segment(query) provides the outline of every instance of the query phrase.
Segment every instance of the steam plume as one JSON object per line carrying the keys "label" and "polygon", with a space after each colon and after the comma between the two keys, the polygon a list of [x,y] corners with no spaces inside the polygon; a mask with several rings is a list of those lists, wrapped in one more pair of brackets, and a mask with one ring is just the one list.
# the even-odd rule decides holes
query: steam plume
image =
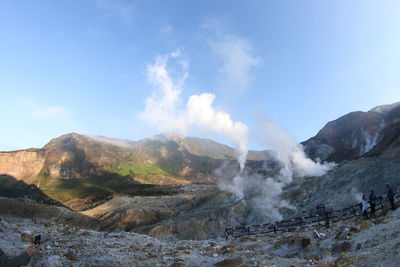
{"label": "steam plume", "polygon": [[[180,52],[174,52],[169,55],[161,57],[157,57],[154,64],[148,66],[147,70],[149,83],[157,87],[158,91],[148,98],[147,97],[145,111],[140,114],[140,118],[155,126],[160,130],[167,133],[178,133],[184,135],[192,128],[196,128],[205,133],[215,133],[220,134],[228,138],[235,147],[237,152],[237,158],[240,165],[240,169],[243,171],[248,151],[247,147],[248,137],[248,128],[243,122],[234,122],[228,113],[216,109],[212,106],[216,95],[210,93],[206,93],[190,96],[185,108],[179,109],[178,107],[183,86],[188,74],[187,70],[188,66],[186,62],[179,60]],[[168,60],[171,58],[177,60],[182,70],[174,80],[169,73],[167,66]]]}
{"label": "steam plume", "polygon": [[293,181],[293,177],[316,176],[320,176],[326,173],[334,164],[323,164],[313,161],[306,157],[302,145],[298,144],[295,139],[272,122],[262,118],[259,123],[260,127],[258,139],[266,146],[272,149],[272,154],[276,162],[279,166],[278,171],[271,171],[267,177],[257,174],[244,173],[233,175],[229,180],[222,178],[219,185],[222,190],[233,192],[238,199],[251,199],[253,217],[257,218],[260,214],[272,220],[281,220],[282,216],[280,212],[281,208],[295,209],[288,202],[282,199],[280,195],[284,187]]}

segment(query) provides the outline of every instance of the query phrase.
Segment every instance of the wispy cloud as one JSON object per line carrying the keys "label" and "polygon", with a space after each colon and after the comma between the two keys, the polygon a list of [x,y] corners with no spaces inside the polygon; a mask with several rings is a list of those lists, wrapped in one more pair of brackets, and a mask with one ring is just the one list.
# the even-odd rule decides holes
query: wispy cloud
{"label": "wispy cloud", "polygon": [[229,92],[234,92],[239,93],[245,90],[249,85],[251,81],[251,69],[259,64],[260,58],[254,55],[252,43],[250,40],[231,33],[227,29],[223,22],[216,20],[210,20],[203,24],[202,28],[211,33],[211,36],[208,41],[209,46],[214,53],[220,58],[222,65],[219,69],[219,80],[223,89],[229,90]]}
{"label": "wispy cloud", "polygon": [[161,28],[161,32],[168,35],[172,33],[173,32],[173,28],[172,26],[168,24]]}
{"label": "wispy cloud", "polygon": [[131,2],[127,1],[119,0],[97,0],[96,2],[96,6],[100,9],[102,9],[105,13],[103,14],[107,17],[112,16],[117,16],[122,19],[126,21],[131,21],[133,17],[134,6]]}
{"label": "wispy cloud", "polygon": [[20,100],[20,103],[28,116],[29,116],[33,119],[47,121],[55,122],[77,131],[82,130],[82,128],[76,122],[74,118],[73,113],[66,108],[60,105],[48,105],[39,103],[31,97],[27,97]]}

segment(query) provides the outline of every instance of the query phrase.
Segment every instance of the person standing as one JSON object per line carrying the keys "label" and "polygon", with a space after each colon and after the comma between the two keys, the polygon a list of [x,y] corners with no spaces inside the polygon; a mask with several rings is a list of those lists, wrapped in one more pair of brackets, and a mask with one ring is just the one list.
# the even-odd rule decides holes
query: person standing
{"label": "person standing", "polygon": [[394,198],[395,194],[393,190],[389,184],[388,182],[386,185],[387,195],[387,197],[391,205],[391,209],[394,210],[396,209],[394,202]]}
{"label": "person standing", "polygon": [[24,266],[28,264],[32,256],[36,254],[39,251],[40,245],[31,245],[21,254],[17,256],[12,257],[7,255],[0,249],[0,267],[15,267]]}
{"label": "person standing", "polygon": [[369,202],[371,209],[371,216],[375,215],[375,210],[377,198],[376,195],[375,195],[373,190],[371,190],[369,197]]}
{"label": "person standing", "polygon": [[363,212],[364,219],[369,219],[367,211],[368,209],[368,203],[364,194],[362,197],[361,207]]}

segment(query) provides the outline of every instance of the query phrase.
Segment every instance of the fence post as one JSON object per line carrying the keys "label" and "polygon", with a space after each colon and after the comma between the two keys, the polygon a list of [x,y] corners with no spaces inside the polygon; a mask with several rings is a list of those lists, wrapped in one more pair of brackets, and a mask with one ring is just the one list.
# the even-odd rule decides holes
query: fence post
{"label": "fence post", "polygon": [[329,222],[329,213],[327,212],[325,212],[325,224],[326,228],[329,228],[330,227]]}
{"label": "fence post", "polygon": [[274,234],[276,234],[277,230],[276,222],[275,224],[274,222],[273,231],[274,229]]}

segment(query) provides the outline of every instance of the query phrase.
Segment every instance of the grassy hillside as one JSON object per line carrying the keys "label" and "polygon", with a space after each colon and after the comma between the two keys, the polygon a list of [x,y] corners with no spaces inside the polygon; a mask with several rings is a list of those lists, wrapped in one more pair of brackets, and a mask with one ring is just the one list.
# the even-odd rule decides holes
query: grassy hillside
{"label": "grassy hillside", "polygon": [[[158,191],[147,191],[149,186],[211,182],[216,180],[214,172],[226,160],[236,162],[234,148],[207,139],[195,138],[185,138],[161,135],[136,142],[102,137],[88,136],[72,133],[53,139],[41,149],[28,151],[40,153],[42,161],[31,161],[40,171],[29,178],[26,182],[34,184],[50,197],[62,202],[89,197],[101,198],[117,194],[133,195],[142,194],[158,194]],[[252,158],[262,159],[268,156],[265,152],[249,152]],[[13,164],[17,164],[21,156],[9,151],[8,156],[13,158]],[[19,163],[22,166],[31,164],[28,157]]]}

